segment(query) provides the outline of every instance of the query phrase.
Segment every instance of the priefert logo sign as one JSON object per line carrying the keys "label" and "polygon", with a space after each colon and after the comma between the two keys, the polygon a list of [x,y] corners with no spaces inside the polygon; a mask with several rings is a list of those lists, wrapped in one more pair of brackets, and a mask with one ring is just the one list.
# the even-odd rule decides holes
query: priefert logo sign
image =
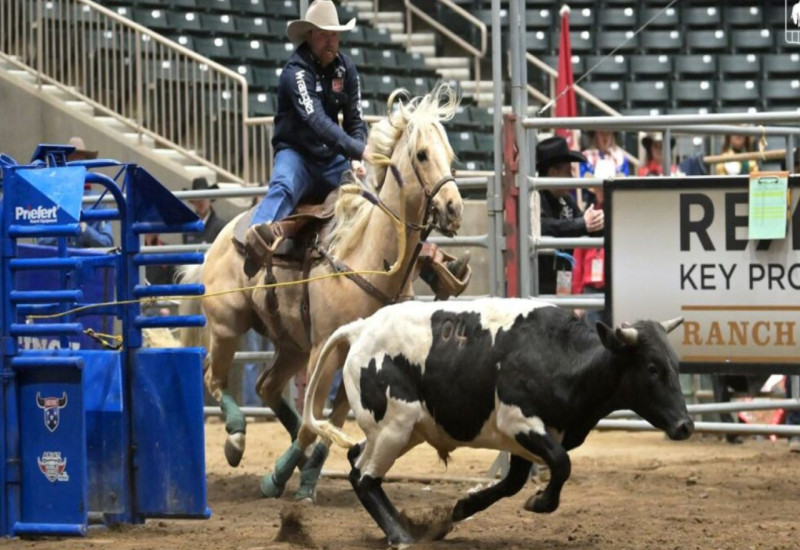
{"label": "priefert logo sign", "polygon": [[54,206],[50,208],[44,208],[41,205],[35,208],[29,206],[25,207],[17,206],[15,210],[15,221],[24,220],[32,224],[53,223],[57,222],[57,212],[58,206]]}

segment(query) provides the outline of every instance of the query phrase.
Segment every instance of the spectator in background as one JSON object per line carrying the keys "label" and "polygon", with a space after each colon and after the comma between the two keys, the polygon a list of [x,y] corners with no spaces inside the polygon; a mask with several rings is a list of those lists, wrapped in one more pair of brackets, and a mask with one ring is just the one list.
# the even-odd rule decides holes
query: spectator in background
{"label": "spectator in background", "polygon": [[[541,235],[546,236],[558,237],[601,236],[604,225],[604,215],[602,210],[598,210],[592,205],[582,212],[567,188],[540,191],[541,213]],[[570,150],[564,137],[555,136],[542,141],[536,147],[537,170],[540,177],[553,177],[568,178],[573,176],[571,163],[578,162],[586,163],[586,158],[578,152]],[[557,281],[561,279],[561,286],[566,285],[567,293],[571,290],[571,264],[563,255],[539,255],[539,294],[557,294]]]}
{"label": "spectator in background", "polygon": [[[605,268],[604,247],[597,248],[576,248],[573,253],[574,263],[572,277],[572,295],[589,294],[603,294],[605,290]],[[585,314],[586,321],[593,326],[598,321],[609,324],[605,309],[598,310],[587,310]],[[591,189],[596,200],[591,206],[598,211],[602,212],[603,206],[604,192],[602,184]]]}
{"label": "spectator in background", "polygon": [[[715,174],[720,176],[729,175],[748,175],[758,171],[759,167],[755,160],[748,160],[744,161],[733,161],[716,164]],[[752,142],[750,136],[731,134],[725,135],[721,154],[725,155],[749,152],[752,150]]]}
{"label": "spectator in background", "polygon": [[[74,248],[105,248],[113,246],[113,235],[110,225],[104,221],[80,222],[81,233],[74,237],[68,237],[67,246]],[[76,149],[66,157],[67,162],[97,159],[98,151],[88,151],[82,138],[75,136],[69,139],[68,144]],[[58,241],[56,237],[45,237],[38,240],[39,244],[55,246]],[[90,194],[91,184],[85,183],[84,188],[84,195]]]}
{"label": "spectator in background", "polygon": [[[184,233],[183,238],[184,244],[211,244],[228,222],[228,220],[221,219],[216,213],[212,205],[213,199],[203,198],[205,199],[191,199],[188,201],[198,216],[204,223],[204,228],[202,232],[198,233]],[[210,185],[205,177],[199,177],[192,181],[192,191],[215,189],[219,188],[218,184]]]}
{"label": "spectator in background", "polygon": [[614,133],[608,130],[588,131],[589,147],[582,152],[586,159],[580,170],[580,176],[584,177],[589,174],[606,177],[623,176],[630,176],[628,161],[622,149],[617,145]]}
{"label": "spectator in background", "polygon": [[[645,164],[640,167],[637,175],[641,177],[659,176],[663,176],[663,134],[659,132],[652,132],[645,135],[641,141],[642,145],[645,150]],[[671,174],[674,175],[679,171],[677,167],[673,162],[671,165]],[[670,144],[673,151],[675,144],[675,139],[671,137]]]}

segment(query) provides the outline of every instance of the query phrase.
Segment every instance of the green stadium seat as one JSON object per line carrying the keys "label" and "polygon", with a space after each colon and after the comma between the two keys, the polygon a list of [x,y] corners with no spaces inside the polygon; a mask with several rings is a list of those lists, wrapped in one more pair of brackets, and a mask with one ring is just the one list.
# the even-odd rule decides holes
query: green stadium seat
{"label": "green stadium seat", "polygon": [[717,57],[709,54],[694,54],[690,55],[675,55],[673,64],[675,75],[681,79],[701,79],[715,78],[717,73],[718,64],[717,63]]}
{"label": "green stadium seat", "polygon": [[[585,65],[587,69],[592,71],[589,78],[593,80],[621,80],[627,78],[629,70],[628,58],[621,55],[617,55],[610,57],[595,55],[585,56]],[[573,74],[577,76],[584,72],[576,73],[573,66]]]}
{"label": "green stadium seat", "polygon": [[763,95],[772,109],[778,106],[784,107],[795,108],[798,106],[798,98],[800,98],[800,75],[795,75],[799,77],[791,80],[765,80],[761,83]]}
{"label": "green stadium seat", "polygon": [[671,83],[672,96],[674,103],[677,107],[696,106],[703,106],[712,107],[715,101],[715,90],[713,82],[695,80],[697,81],[676,81]]}
{"label": "green stadium seat", "polygon": [[722,23],[720,10],[717,5],[709,5],[711,6],[691,7],[683,7],[681,13],[683,25],[688,28],[720,29]]}
{"label": "green stadium seat", "polygon": [[720,81],[716,84],[718,98],[722,107],[730,107],[739,106],[760,108],[761,100],[761,96],[760,87],[756,81],[750,80],[745,81]]}
{"label": "green stadium seat", "polygon": [[234,38],[230,40],[230,47],[233,58],[241,62],[250,62],[257,64],[264,62],[268,59],[265,41],[256,39]]}
{"label": "green stadium seat", "polygon": [[151,9],[138,9],[133,11],[133,20],[151,30],[158,32],[163,32],[171,29],[171,24],[167,16],[167,11],[157,8]]}
{"label": "green stadium seat", "polygon": [[215,60],[220,60],[224,61],[233,59],[229,39],[221,37],[211,38],[199,37],[195,39],[195,49],[199,54]]}
{"label": "green stadium seat", "polygon": [[266,68],[261,67],[253,69],[253,76],[256,87],[257,86],[261,89],[275,92],[277,91],[280,79],[280,73],[282,72],[282,68]]}
{"label": "green stadium seat", "polygon": [[722,53],[728,50],[728,37],[726,32],[720,28],[716,30],[698,30],[688,31],[686,39],[689,50],[694,53]]}
{"label": "green stadium seat", "polygon": [[[731,32],[731,45],[735,53],[753,53],[757,52],[772,53],[775,49],[776,36],[769,28],[762,28],[760,29],[738,29]],[[780,33],[779,40],[783,41],[783,33]]]}
{"label": "green stadium seat", "polygon": [[584,89],[602,101],[611,104],[621,104],[624,100],[624,89],[621,83],[615,81],[609,82],[600,81],[596,82],[587,82],[580,84]]}
{"label": "green stadium seat", "polygon": [[291,56],[294,50],[294,48],[291,43],[288,42],[284,43],[266,43],[267,58],[264,62],[265,65],[270,65],[274,67],[283,67]]}
{"label": "green stadium seat", "polygon": [[744,55],[723,55],[718,57],[720,74],[723,79],[737,79],[756,78],[760,77],[761,71],[761,57],[751,53]]}
{"label": "green stadium seat", "polygon": [[170,12],[168,17],[170,28],[180,33],[187,33],[202,34],[204,33],[200,19],[199,14],[195,12]]}
{"label": "green stadium seat", "polygon": [[785,78],[796,77],[800,72],[800,52],[783,54],[770,54],[761,56],[763,64],[763,72],[765,78]]}
{"label": "green stadium seat", "polygon": [[231,0],[196,0],[198,8],[208,11],[230,14],[234,11]]}
{"label": "green stadium seat", "polygon": [[644,32],[649,32],[653,29],[677,29],[679,26],[679,19],[678,12],[673,6],[665,10],[660,7],[655,8],[644,8],[640,14],[639,25],[643,25],[648,22],[650,22]]}
{"label": "green stadium seat", "polygon": [[266,6],[265,0],[232,0],[232,7],[233,11],[243,14],[255,16],[264,16],[268,14]]}
{"label": "green stadium seat", "polygon": [[614,51],[621,53],[631,53],[638,50],[638,38],[633,31],[602,31],[597,34],[596,43],[597,41],[597,50],[603,53],[610,53]]}
{"label": "green stadium seat", "polygon": [[672,74],[672,61],[670,56],[664,54],[660,55],[635,55],[628,57],[630,68],[630,75],[633,80],[661,80],[670,79]]}
{"label": "green stadium seat", "polygon": [[588,54],[596,52],[592,31],[586,30],[581,31],[571,31],[570,36],[572,52],[577,53],[583,53]]}
{"label": "green stadium seat", "polygon": [[255,17],[242,15],[235,18],[235,25],[238,32],[246,38],[251,38],[264,39],[274,41],[282,41],[285,36],[285,26],[282,22],[258,16]]}
{"label": "green stadium seat", "polygon": [[635,30],[637,23],[636,10],[631,7],[623,8],[606,8],[598,11],[600,29],[605,30]]}
{"label": "green stadium seat", "polygon": [[729,5],[724,7],[723,12],[723,19],[725,24],[730,28],[763,28],[765,22],[764,15],[764,10],[762,6],[755,5],[745,6],[737,6]]}
{"label": "green stadium seat", "polygon": [[277,109],[275,103],[274,94],[266,92],[255,92],[249,94],[249,112],[250,116],[271,116],[275,114]]}
{"label": "green stadium seat", "polygon": [[652,31],[644,32],[639,35],[641,46],[645,52],[650,54],[673,53],[681,51],[684,46],[684,40],[680,31],[674,29],[667,31]]}
{"label": "green stadium seat", "polygon": [[549,31],[554,27],[554,23],[558,18],[558,14],[547,8],[543,8],[539,9],[530,9],[526,11],[525,19],[526,21],[526,29],[531,30],[538,30]]}
{"label": "green stadium seat", "polygon": [[552,34],[541,30],[529,31],[525,34],[525,50],[537,54],[551,53],[551,42],[550,42]]}
{"label": "green stadium seat", "polygon": [[209,33],[212,37],[217,37],[221,35],[228,36],[238,36],[239,32],[237,30],[234,16],[228,13],[224,14],[210,13],[204,13],[200,15],[201,26],[203,31]]}
{"label": "green stadium seat", "polygon": [[670,96],[670,91],[666,82],[662,81],[638,81],[625,83],[625,94],[628,105],[632,107],[658,107],[664,109],[669,106]]}

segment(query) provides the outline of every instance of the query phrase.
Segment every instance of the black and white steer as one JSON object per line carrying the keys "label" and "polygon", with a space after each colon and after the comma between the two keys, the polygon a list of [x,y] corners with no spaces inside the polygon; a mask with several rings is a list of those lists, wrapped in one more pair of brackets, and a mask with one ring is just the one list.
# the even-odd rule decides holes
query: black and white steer
{"label": "black and white steer", "polygon": [[[528,478],[533,458],[542,458],[552,471],[548,486],[526,502],[525,509],[546,514],[558,508],[561,488],[571,473],[568,451],[579,446],[599,420],[616,409],[630,408],[675,440],[687,439],[695,428],[686,408],[679,382],[677,356],[666,334],[682,323],[681,318],[663,323],[644,321],[613,329],[601,323],[592,328],[569,312],[543,302],[521,299],[483,299],[470,302],[410,302],[383,308],[368,319],[356,321],[338,329],[327,342],[314,371],[306,395],[304,422],[312,431],[350,449],[351,482],[360,500],[394,545],[414,542],[381,487],[382,479],[398,457],[425,440],[444,458],[460,445],[509,451],[512,455],[508,475],[498,483],[458,500],[451,514],[456,522],[483,510],[501,498],[517,494]],[[313,410],[320,379],[331,378],[320,366],[332,349],[349,344],[343,377],[350,406],[367,439],[358,444],[331,424],[316,419]]]}

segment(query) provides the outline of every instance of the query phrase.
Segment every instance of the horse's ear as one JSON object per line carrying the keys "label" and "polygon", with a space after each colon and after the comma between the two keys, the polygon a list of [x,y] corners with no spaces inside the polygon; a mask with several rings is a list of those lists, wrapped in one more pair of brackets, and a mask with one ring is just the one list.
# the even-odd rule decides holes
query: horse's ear
{"label": "horse's ear", "polygon": [[398,88],[392,92],[387,100],[387,108],[386,115],[391,121],[391,116],[393,109],[394,102],[402,95],[408,95],[408,91],[403,88]]}

